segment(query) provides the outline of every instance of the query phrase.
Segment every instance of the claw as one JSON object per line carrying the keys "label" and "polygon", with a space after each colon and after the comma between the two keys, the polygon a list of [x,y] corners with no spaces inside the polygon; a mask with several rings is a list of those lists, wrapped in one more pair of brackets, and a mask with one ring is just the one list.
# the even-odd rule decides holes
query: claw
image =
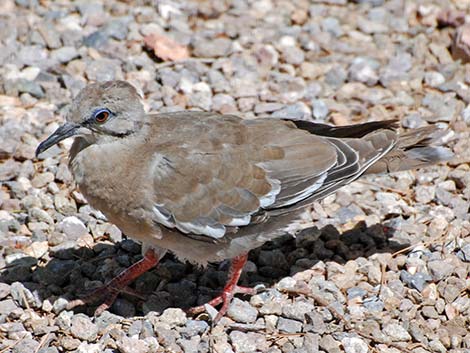
{"label": "claw", "polygon": [[[211,315],[213,324],[216,324],[226,313],[232,300],[234,295],[239,293],[253,295],[258,293],[257,287],[253,288],[242,287],[237,285],[239,279],[243,268],[247,260],[247,254],[233,258],[228,275],[229,279],[221,294],[210,301],[207,304],[194,307],[187,310],[188,313],[193,314],[198,314],[204,312],[210,312],[208,306],[212,308],[218,305],[223,304],[215,316]],[[264,288],[264,284],[260,286]]]}
{"label": "claw", "polygon": [[96,302],[102,298],[105,298],[104,302],[99,305],[95,311],[95,316],[99,316],[104,311],[108,309],[113,304],[120,292],[129,292],[131,293],[136,292],[126,286],[142,274],[158,264],[159,260],[153,249],[148,249],[143,258],[123,271],[106,284],[94,290],[89,294],[81,298],[69,302],[65,309],[70,310],[78,306],[87,305]]}

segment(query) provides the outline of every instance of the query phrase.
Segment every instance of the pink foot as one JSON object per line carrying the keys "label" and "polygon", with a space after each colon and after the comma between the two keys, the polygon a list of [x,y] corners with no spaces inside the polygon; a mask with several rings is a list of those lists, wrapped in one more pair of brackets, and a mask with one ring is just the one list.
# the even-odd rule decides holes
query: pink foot
{"label": "pink foot", "polygon": [[96,302],[101,299],[105,298],[104,302],[98,306],[95,312],[95,316],[99,315],[113,304],[120,292],[132,292],[132,290],[127,290],[126,288],[128,284],[147,271],[158,264],[159,259],[153,249],[148,249],[143,258],[123,271],[107,283],[101,287],[96,289],[82,298],[74,300],[68,303],[67,310],[70,310],[75,307],[83,305],[87,305]]}
{"label": "pink foot", "polygon": [[[256,289],[238,286],[237,284],[244,266],[247,261],[247,254],[233,258],[228,275],[228,280],[221,294],[207,303],[212,306],[216,306],[222,303],[222,305],[213,321],[215,325],[226,313],[234,295],[239,293],[253,295],[257,293]],[[205,304],[188,309],[188,313],[193,314],[197,314],[205,311]]]}

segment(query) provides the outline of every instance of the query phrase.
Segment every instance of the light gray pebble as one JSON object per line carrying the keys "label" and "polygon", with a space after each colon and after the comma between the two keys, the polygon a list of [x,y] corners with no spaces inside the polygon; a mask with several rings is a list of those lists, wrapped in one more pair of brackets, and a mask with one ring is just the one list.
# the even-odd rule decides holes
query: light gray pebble
{"label": "light gray pebble", "polygon": [[432,277],[429,275],[425,273],[419,272],[414,273],[416,274],[411,274],[408,272],[404,270],[403,269],[400,273],[400,279],[406,284],[412,288],[416,289],[421,292],[424,288],[427,282],[431,281]]}
{"label": "light gray pebble", "polygon": [[83,39],[83,44],[87,47],[97,48],[97,49],[104,46],[108,43],[108,35],[103,31],[100,30],[93,32],[85,37]]}
{"label": "light gray pebble", "polygon": [[9,314],[17,309],[18,309],[18,305],[11,299],[8,299],[0,301],[0,315],[9,315]]}
{"label": "light gray pebble", "polygon": [[356,81],[364,83],[370,86],[374,85],[378,82],[379,76],[377,71],[381,65],[376,60],[365,57],[359,57],[354,59],[349,69],[349,77],[351,81]]}
{"label": "light gray pebble", "polygon": [[437,282],[442,280],[452,274],[454,267],[450,262],[444,261],[436,260],[438,261],[431,261],[427,263],[427,267],[432,277],[433,281]]}
{"label": "light gray pebble", "polygon": [[230,338],[235,349],[235,352],[245,353],[254,352],[256,351],[256,343],[249,339],[249,338],[246,333],[245,333],[238,331],[232,331],[229,335]]}
{"label": "light gray pebble", "polygon": [[348,299],[352,299],[357,297],[362,298],[367,295],[367,291],[362,288],[358,287],[352,287],[347,290],[347,295]]}
{"label": "light gray pebble", "polygon": [[43,347],[45,348],[41,348],[38,352],[39,353],[59,353],[58,349],[55,347]]}
{"label": "light gray pebble", "polygon": [[256,114],[267,113],[273,112],[282,109],[284,106],[284,104],[272,102],[267,102],[269,103],[259,103],[255,105],[254,111]]}
{"label": "light gray pebble", "polygon": [[2,299],[6,297],[10,294],[10,285],[6,283],[0,283],[0,299]]}
{"label": "light gray pebble", "polygon": [[281,53],[281,57],[286,63],[294,65],[299,65],[304,61],[305,57],[303,50],[295,46],[288,46],[283,48]]}
{"label": "light gray pebble", "polygon": [[417,113],[410,113],[412,114],[408,114],[405,118],[401,120],[401,124],[405,127],[408,128],[412,128],[410,129],[421,127],[427,125],[427,122]]}
{"label": "light gray pebble", "polygon": [[232,112],[236,110],[236,103],[234,99],[234,98],[229,95],[225,94],[217,94],[212,97],[212,109],[219,112],[224,113]]}
{"label": "light gray pebble", "polygon": [[283,316],[287,318],[296,320],[300,321],[304,321],[305,319],[305,315],[314,311],[314,306],[311,302],[299,300],[295,301],[291,304],[287,304],[283,306]]}
{"label": "light gray pebble", "polygon": [[126,17],[122,17],[114,19],[108,22],[107,23],[104,29],[104,32],[110,37],[121,41],[126,39],[128,32],[128,26],[129,22],[133,19],[129,16],[124,16]]}
{"label": "light gray pebble", "polygon": [[336,341],[331,335],[325,335],[320,338],[319,343],[320,348],[327,352],[335,353],[339,353],[343,350],[340,349],[340,342]]}
{"label": "light gray pebble", "polygon": [[41,35],[46,43],[49,49],[54,49],[58,48],[62,45],[60,37],[60,34],[51,22],[43,22],[38,25],[38,30]]}
{"label": "light gray pebble", "polygon": [[456,112],[457,106],[456,100],[449,97],[444,97],[436,93],[427,93],[422,100],[422,105],[430,110],[432,114],[425,117],[428,122],[447,121],[451,121],[454,116]]}
{"label": "light gray pebble", "polygon": [[[453,301],[459,297],[463,287],[460,282],[458,282],[453,281],[448,284],[445,287],[443,294],[443,296],[447,303],[452,303]],[[459,284],[460,285],[455,285],[455,284]]]}
{"label": "light gray pebble", "polygon": [[183,337],[188,338],[201,334],[207,330],[209,326],[207,322],[205,321],[195,320],[189,319],[186,323],[181,329],[180,331],[183,336]]}
{"label": "light gray pebble", "polygon": [[88,18],[94,16],[104,16],[104,9],[103,4],[99,3],[82,2],[77,4],[77,8],[80,13],[84,18]]}
{"label": "light gray pebble", "polygon": [[179,338],[178,343],[183,349],[184,353],[198,353],[199,351],[199,344],[201,340],[202,339],[198,336],[194,336],[189,339],[180,339]]}
{"label": "light gray pebble", "polygon": [[[228,81],[222,73],[218,70],[210,70],[207,75],[208,77],[208,81],[213,91],[219,93],[225,92],[229,92],[230,89],[230,85]],[[229,96],[232,98],[231,94]]]}
{"label": "light gray pebble", "polygon": [[31,181],[32,186],[36,188],[41,188],[47,185],[48,183],[53,181],[54,179],[54,174],[50,172],[43,172],[45,173],[40,173],[35,176]]}
{"label": "light gray pebble", "polygon": [[343,67],[339,66],[335,66],[326,73],[325,78],[325,83],[335,88],[337,88],[341,86],[345,81],[347,77],[347,73],[345,69]]}
{"label": "light gray pebble", "polygon": [[[95,319],[95,324],[97,325],[99,332],[101,332],[106,331],[106,330],[110,325],[119,323],[123,318],[117,315],[106,310],[100,316]],[[137,321],[140,322],[142,321]]]}
{"label": "light gray pebble", "polygon": [[179,338],[178,332],[174,330],[171,330],[166,327],[156,324],[154,327],[159,342],[165,342],[165,346],[166,350],[169,350],[177,352],[181,352],[181,348],[176,342],[177,338]]}
{"label": "light gray pebble", "polygon": [[55,50],[51,52],[51,59],[56,60],[61,63],[67,63],[76,58],[79,56],[79,52],[77,51],[75,47],[70,46],[66,46]]}
{"label": "light gray pebble", "polygon": [[258,315],[257,310],[247,302],[241,300],[237,298],[234,298],[231,303],[227,312],[227,315],[237,322],[246,323],[251,323],[255,322]]}
{"label": "light gray pebble", "polygon": [[61,311],[57,316],[55,320],[55,324],[62,330],[68,332],[70,329],[72,322],[73,312],[69,311]]}
{"label": "light gray pebble", "polygon": [[326,17],[328,18],[324,18],[321,22],[321,25],[324,31],[329,33],[334,36],[337,37],[341,36],[343,33],[343,29],[342,31],[341,25],[338,19],[333,17]]}
{"label": "light gray pebble", "polygon": [[78,218],[74,216],[70,216],[64,218],[57,226],[58,230],[63,232],[69,239],[77,239],[82,236],[88,233],[87,229],[83,222]]}
{"label": "light gray pebble", "polygon": [[116,226],[113,223],[106,228],[106,232],[113,243],[118,243],[122,241],[122,233],[120,229]]}
{"label": "light gray pebble", "polygon": [[59,328],[56,326],[49,326],[49,320],[46,318],[39,318],[41,319],[32,320],[31,325],[31,329],[34,335],[37,336],[44,335],[44,334],[56,331]]}
{"label": "light gray pebble", "polygon": [[326,324],[325,324],[323,315],[317,311],[313,311],[309,313],[306,313],[306,323],[304,326],[304,331],[312,332],[318,334],[324,334],[327,328]]}
{"label": "light gray pebble", "polygon": [[395,323],[389,323],[383,326],[383,333],[389,337],[392,341],[407,341],[411,339],[410,335],[407,331],[402,325]]}
{"label": "light gray pebble", "polygon": [[12,348],[11,352],[13,353],[17,353],[34,352],[36,351],[38,346],[39,346],[39,342],[31,338],[23,338],[25,339],[18,340],[18,344],[15,344]]}
{"label": "light gray pebble", "polygon": [[358,23],[358,27],[360,31],[368,34],[376,34],[387,33],[389,30],[388,26],[384,23],[383,22],[373,21],[367,19],[363,19]]}
{"label": "light gray pebble", "polygon": [[102,59],[94,60],[87,64],[85,72],[89,80],[94,81],[108,81],[122,78],[121,66],[118,60],[103,58]]}
{"label": "light gray pebble", "polygon": [[376,296],[374,296],[364,299],[363,304],[363,305],[367,310],[372,311],[381,312],[384,308],[384,302]]}
{"label": "light gray pebble", "polygon": [[322,95],[321,94],[323,90],[322,86],[320,83],[316,82],[312,82],[307,85],[305,91],[305,98],[308,99],[313,99],[317,98]]}
{"label": "light gray pebble", "polygon": [[64,298],[60,297],[54,301],[52,311],[57,314],[58,313],[62,312],[66,307],[68,303],[68,300]]}
{"label": "light gray pebble", "polygon": [[193,92],[189,94],[189,102],[188,102],[191,107],[196,107],[206,111],[210,111],[212,107],[212,94],[210,91],[204,90],[200,90],[202,91],[193,91]]}
{"label": "light gray pebble", "polygon": [[289,333],[297,333],[302,331],[302,323],[298,321],[284,318],[280,317],[277,324],[277,327],[280,332]]}
{"label": "light gray pebble", "polygon": [[281,291],[286,291],[293,290],[295,287],[297,283],[297,282],[294,278],[290,277],[286,277],[282,279],[276,284],[277,289]]}
{"label": "light gray pebble", "polygon": [[38,82],[28,80],[24,79],[19,79],[15,81],[5,81],[5,89],[8,94],[13,95],[24,93],[30,94],[31,96],[39,99],[44,98],[45,94],[44,90]]}
{"label": "light gray pebble", "polygon": [[464,109],[463,109],[461,113],[461,118],[462,116],[463,120],[467,125],[468,126],[470,126],[470,105],[469,105]]}
{"label": "light gray pebble", "polygon": [[408,71],[412,68],[412,56],[408,53],[399,53],[391,58],[387,66],[381,70],[380,75],[380,80],[382,84],[387,88],[392,82],[403,79],[407,79],[407,75]]}
{"label": "light gray pebble", "polygon": [[434,199],[435,195],[436,187],[433,185],[418,185],[415,189],[415,196],[417,201],[421,203],[428,203],[432,201]]}
{"label": "light gray pebble", "polygon": [[410,300],[406,298],[402,300],[400,304],[400,310],[404,312],[411,310],[414,306],[413,302]]}
{"label": "light gray pebble", "polygon": [[42,67],[46,62],[48,57],[48,53],[46,49],[40,46],[34,45],[30,46],[21,46],[17,56],[20,62],[27,66],[33,66]]}
{"label": "light gray pebble", "polygon": [[37,208],[31,208],[29,211],[29,216],[41,222],[44,222],[50,224],[54,224],[54,220],[45,210]]}
{"label": "light gray pebble", "polygon": [[193,54],[198,57],[224,57],[228,55],[232,47],[232,41],[226,38],[208,39],[201,39],[196,40],[193,45]]}
{"label": "light gray pebble", "polygon": [[429,343],[429,346],[433,352],[443,353],[447,353],[448,351],[448,349],[444,346],[442,342],[441,342],[437,339],[433,340]]}
{"label": "light gray pebble", "polygon": [[[233,96],[237,98],[248,97],[254,97],[258,96],[259,91],[257,85],[245,78],[235,78],[230,81],[231,89],[232,87]],[[243,106],[249,107],[250,110],[256,102],[253,98],[248,100],[243,100]],[[246,111],[241,108],[240,108],[241,111]],[[240,100],[239,103],[240,106]]]}
{"label": "light gray pebble", "polygon": [[437,87],[441,85],[445,82],[445,77],[441,73],[434,71],[427,71],[424,76],[424,80],[426,84],[432,87]]}
{"label": "light gray pebble", "polygon": [[329,110],[327,105],[324,100],[318,99],[316,99],[312,101],[312,106],[313,108],[312,113],[314,118],[316,119],[323,120],[328,116]]}
{"label": "light gray pebble", "polygon": [[439,315],[436,310],[433,306],[423,306],[422,310],[421,311],[424,317],[430,318],[432,319],[436,319],[440,316]]}
{"label": "light gray pebble", "polygon": [[30,307],[39,308],[42,306],[42,302],[38,295],[36,291],[32,291],[25,287],[21,282],[15,282],[11,284],[10,290],[12,298],[18,303],[21,307],[26,308]]}
{"label": "light gray pebble", "polygon": [[367,343],[362,339],[357,337],[344,337],[341,341],[342,344],[345,350],[345,353],[365,353],[369,352],[369,348]]}
{"label": "light gray pebble", "polygon": [[128,337],[124,335],[123,335],[116,340],[116,344],[118,348],[121,353],[147,353],[148,351],[148,346],[146,342],[137,338],[133,337]]}
{"label": "light gray pebble", "polygon": [[188,319],[187,318],[186,313],[182,310],[178,308],[168,308],[161,314],[160,319],[161,322],[166,323],[172,326],[181,326],[185,325]]}
{"label": "light gray pebble", "polygon": [[71,334],[76,338],[90,342],[94,341],[97,337],[98,332],[98,328],[96,324],[94,324],[88,316],[84,314],[75,314],[71,319]]}
{"label": "light gray pebble", "polygon": [[470,262],[470,243],[467,243],[461,247],[457,253],[457,257],[463,261],[466,262]]}
{"label": "light gray pebble", "polygon": [[298,120],[309,120],[311,116],[311,109],[305,103],[301,102],[296,102],[298,103],[291,104],[282,108],[282,109],[275,111],[272,115],[272,117],[283,118],[293,119]]}

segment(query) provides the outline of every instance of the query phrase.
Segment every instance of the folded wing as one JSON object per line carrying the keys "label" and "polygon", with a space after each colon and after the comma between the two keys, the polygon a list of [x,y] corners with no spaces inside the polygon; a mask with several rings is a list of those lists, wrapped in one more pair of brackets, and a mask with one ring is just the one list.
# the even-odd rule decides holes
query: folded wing
{"label": "folded wing", "polygon": [[[175,228],[189,236],[209,241],[218,241],[228,233],[236,232],[238,228],[308,204],[325,196],[360,176],[368,167],[393,148],[397,140],[396,132],[382,126],[370,128],[361,138],[328,136],[326,126],[316,124],[322,136],[314,135],[313,126],[297,126],[294,122],[274,119],[245,120],[232,116],[224,116],[201,113],[190,121],[182,112],[159,117],[156,126],[162,139],[156,144],[153,168],[155,196],[153,206],[155,221],[166,227]],[[174,133],[177,125],[178,134]]]}

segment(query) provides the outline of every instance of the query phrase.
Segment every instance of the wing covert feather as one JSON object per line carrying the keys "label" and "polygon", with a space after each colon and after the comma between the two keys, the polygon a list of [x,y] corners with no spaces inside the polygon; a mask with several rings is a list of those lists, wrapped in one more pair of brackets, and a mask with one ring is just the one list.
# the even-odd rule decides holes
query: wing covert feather
{"label": "wing covert feather", "polygon": [[336,162],[335,148],[325,140],[297,128],[292,123],[280,120],[264,120],[246,121],[230,116],[219,116],[202,113],[190,122],[184,115],[174,116],[171,119],[177,119],[181,130],[176,136],[168,125],[173,125],[169,118],[159,120],[155,127],[162,139],[154,144],[158,163],[154,163],[154,202],[158,209],[156,220],[166,226],[176,228],[183,232],[204,235],[211,239],[219,239],[227,231],[234,231],[236,227],[248,224],[252,215],[267,209],[288,205],[296,202],[321,186],[320,181],[326,179],[326,173]]}

